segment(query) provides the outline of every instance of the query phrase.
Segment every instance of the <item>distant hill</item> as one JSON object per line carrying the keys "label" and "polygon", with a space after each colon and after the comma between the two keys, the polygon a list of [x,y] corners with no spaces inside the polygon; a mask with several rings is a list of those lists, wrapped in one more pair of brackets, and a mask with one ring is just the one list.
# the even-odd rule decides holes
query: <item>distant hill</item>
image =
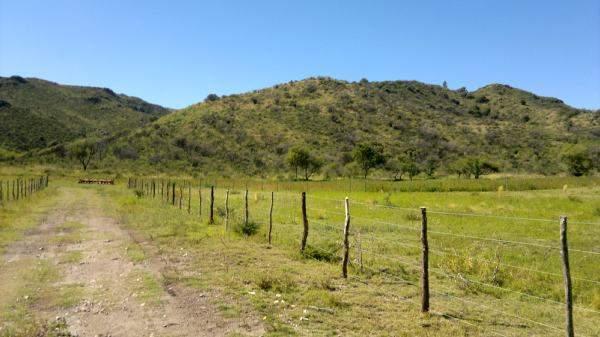
{"label": "distant hill", "polygon": [[39,79],[14,76],[0,78],[0,153],[12,153],[44,148],[88,136],[105,136],[121,131],[140,127],[168,113],[168,109],[149,103],[137,98],[115,93],[111,89],[62,85]]}
{"label": "distant hill", "polygon": [[326,78],[310,78],[248,93],[223,97],[212,95],[202,102],[163,117],[122,137],[111,140],[111,154],[100,165],[133,165],[157,170],[170,169],[227,174],[269,175],[289,172],[285,160],[288,149],[298,146],[305,147],[325,162],[324,172],[329,175],[341,175],[348,170],[352,149],[361,142],[377,142],[382,143],[389,158],[409,152],[415,155],[420,164],[432,162],[442,171],[447,170],[453,161],[468,156],[479,156],[493,162],[504,171],[555,173],[565,170],[560,161],[560,153],[576,145],[598,148],[600,136],[600,112],[571,108],[558,99],[543,97],[505,85],[492,84],[471,92],[464,89],[454,90],[413,81],[349,82]]}

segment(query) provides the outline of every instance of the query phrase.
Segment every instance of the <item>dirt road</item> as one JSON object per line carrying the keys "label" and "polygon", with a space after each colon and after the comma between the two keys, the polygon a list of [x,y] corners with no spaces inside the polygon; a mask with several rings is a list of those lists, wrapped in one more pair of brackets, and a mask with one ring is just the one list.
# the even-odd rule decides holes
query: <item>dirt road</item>
{"label": "dirt road", "polygon": [[[60,199],[58,205],[50,211],[36,229],[27,233],[25,238],[8,247],[2,262],[2,275],[0,279],[0,289],[6,292],[3,298],[6,303],[8,297],[13,301],[31,301],[26,308],[45,320],[65,320],[72,336],[113,336],[117,337],[152,336],[256,336],[265,333],[260,319],[249,310],[242,311],[239,317],[225,317],[216,303],[228,302],[226,297],[210,289],[201,290],[185,286],[177,282],[166,281],[163,271],[176,272],[177,266],[169,264],[169,258],[153,252],[154,248],[142,242],[135,242],[130,233],[121,227],[116,219],[104,213],[111,201],[89,188],[61,188],[56,197]],[[34,289],[29,289],[25,286],[31,281],[26,269],[42,266],[57,271],[49,283],[36,285]],[[0,322],[0,327],[11,322]]]}

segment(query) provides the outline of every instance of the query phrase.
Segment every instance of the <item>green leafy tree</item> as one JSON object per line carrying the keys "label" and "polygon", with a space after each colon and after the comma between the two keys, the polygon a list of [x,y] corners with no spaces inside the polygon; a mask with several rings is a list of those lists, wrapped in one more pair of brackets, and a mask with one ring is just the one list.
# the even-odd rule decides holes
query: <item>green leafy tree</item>
{"label": "green leafy tree", "polygon": [[472,174],[475,179],[479,179],[481,175],[497,172],[499,172],[499,168],[496,165],[484,160],[477,158],[471,158],[468,163],[469,163],[469,170],[470,174]]}
{"label": "green leafy tree", "polygon": [[567,153],[563,155],[563,159],[567,166],[569,173],[574,176],[581,176],[589,174],[593,167],[593,162],[589,155],[587,149],[580,148],[576,148]]}
{"label": "green leafy tree", "polygon": [[322,161],[309,153],[308,150],[301,148],[292,148],[288,153],[287,161],[289,166],[294,169],[296,179],[298,179],[298,170],[300,169],[304,171],[304,179],[309,180],[312,175],[319,172],[323,165]]}
{"label": "green leafy tree", "polygon": [[353,157],[354,161],[358,164],[362,171],[365,179],[367,178],[368,174],[371,169],[383,166],[386,162],[386,159],[383,153],[383,146],[378,143],[364,143],[356,146],[353,151]]}
{"label": "green leafy tree", "polygon": [[451,164],[450,169],[451,172],[458,174],[459,178],[462,176],[469,179],[472,175],[475,179],[479,179],[481,175],[499,172],[499,167],[491,162],[481,159],[477,157],[473,157],[469,158],[463,158],[458,160]]}
{"label": "green leafy tree", "polygon": [[438,163],[435,159],[431,158],[428,158],[425,162],[424,167],[424,171],[428,178],[432,179],[435,175],[435,173],[438,167]]}
{"label": "green leafy tree", "polygon": [[324,164],[322,160],[311,155],[310,157],[309,155],[309,160],[306,164],[300,167],[304,170],[304,176],[305,180],[309,180],[312,175],[317,173],[320,172],[320,171]]}
{"label": "green leafy tree", "polygon": [[89,165],[91,160],[97,151],[97,143],[91,140],[86,140],[76,143],[71,147],[70,152],[71,156],[78,160],[81,165],[84,171],[86,171]]}
{"label": "green leafy tree", "polygon": [[295,179],[298,180],[298,171],[301,166],[308,162],[309,158],[309,153],[305,149],[299,148],[293,148],[288,151],[287,159],[286,160],[288,164],[295,172]]}
{"label": "green leafy tree", "polygon": [[406,173],[403,169],[403,163],[401,159],[399,158],[393,158],[389,160],[388,160],[385,165],[385,169],[391,173],[392,175],[392,179],[395,181],[400,181],[402,180],[402,176]]}
{"label": "green leafy tree", "polygon": [[448,170],[451,173],[457,174],[460,179],[461,177],[470,178],[471,171],[470,166],[469,159],[467,158],[460,158],[449,165]]}
{"label": "green leafy tree", "polygon": [[406,173],[411,181],[412,181],[414,177],[418,175],[420,173],[420,169],[419,167],[414,160],[410,159],[402,165],[403,169]]}

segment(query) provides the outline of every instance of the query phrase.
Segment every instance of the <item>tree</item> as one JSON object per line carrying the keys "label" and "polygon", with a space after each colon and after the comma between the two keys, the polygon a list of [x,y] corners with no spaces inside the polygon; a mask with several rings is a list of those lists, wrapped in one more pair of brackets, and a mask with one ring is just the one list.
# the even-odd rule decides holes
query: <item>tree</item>
{"label": "tree", "polygon": [[80,142],[73,145],[70,150],[71,155],[79,161],[82,166],[84,171],[86,171],[91,160],[95,154],[97,150],[97,143],[93,141],[89,140],[85,140]]}
{"label": "tree", "polygon": [[458,175],[458,178],[462,178],[460,177],[463,176],[466,178],[470,178],[471,171],[470,168],[469,159],[467,158],[460,158],[449,165],[448,170],[450,173],[454,173]]}
{"label": "tree", "polygon": [[593,168],[593,162],[588,153],[587,149],[580,148],[576,148],[567,153],[563,155],[563,159],[567,165],[569,173],[574,176],[580,176],[588,174]]}
{"label": "tree", "polygon": [[370,170],[374,168],[379,167],[385,165],[386,159],[383,153],[383,146],[378,143],[364,143],[357,145],[354,149],[353,154],[353,158],[355,162],[359,165],[364,175],[365,180],[366,179]]}
{"label": "tree", "polygon": [[288,151],[287,159],[286,160],[288,164],[295,172],[295,179],[298,180],[298,170],[304,163],[308,162],[309,152],[301,148],[293,148]]}
{"label": "tree", "polygon": [[403,169],[409,177],[409,180],[411,180],[420,173],[420,169],[416,163],[411,159],[403,164]]}
{"label": "tree", "polygon": [[475,179],[479,179],[481,175],[492,173],[499,172],[498,166],[488,161],[481,159],[477,157],[473,157],[469,158],[463,158],[456,161],[452,164],[450,170],[455,173],[460,177],[461,175],[466,178],[470,178],[472,174]]}
{"label": "tree", "polygon": [[323,161],[315,157],[309,155],[309,161],[300,167],[304,170],[305,180],[309,181],[309,179],[313,174],[318,173],[321,169],[323,165]]}
{"label": "tree", "polygon": [[294,169],[295,173],[295,178],[298,179],[298,170],[301,169],[304,171],[304,179],[307,180],[314,174],[318,172],[323,167],[323,162],[309,153],[308,150],[301,148],[293,148],[288,152],[287,161],[289,166]]}
{"label": "tree", "polygon": [[403,163],[400,158],[393,158],[389,160],[388,160],[386,164],[385,165],[386,170],[390,171],[392,174],[392,179],[395,181],[400,181],[402,180],[402,176],[406,173],[403,169]]}
{"label": "tree", "polygon": [[438,164],[436,160],[432,158],[428,158],[425,162],[424,167],[424,171],[428,178],[434,178],[435,172],[437,170]]}
{"label": "tree", "polygon": [[443,81],[443,85],[442,85],[444,89],[448,89],[447,81]]}
{"label": "tree", "polygon": [[205,102],[211,102],[219,100],[221,98],[216,94],[210,94],[205,98]]}

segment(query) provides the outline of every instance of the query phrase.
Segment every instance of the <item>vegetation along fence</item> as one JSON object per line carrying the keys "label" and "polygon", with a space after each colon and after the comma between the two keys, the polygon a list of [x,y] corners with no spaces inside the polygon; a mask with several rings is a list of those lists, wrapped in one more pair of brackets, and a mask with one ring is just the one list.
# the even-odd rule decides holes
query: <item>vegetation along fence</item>
{"label": "vegetation along fence", "polygon": [[[598,273],[600,254],[597,244],[600,223],[568,221],[566,215],[557,220],[431,210],[424,208],[408,208],[342,199],[328,198],[315,193],[237,189],[223,185],[218,188],[200,183],[180,180],[129,178],[128,185],[140,197],[154,198],[204,220],[209,224],[222,225],[224,232],[237,231],[245,235],[262,234],[269,244],[296,248],[306,257],[333,263],[340,263],[342,276],[365,282],[376,277],[415,288],[421,300],[415,303],[422,312],[448,311],[460,307],[461,311],[451,316],[452,321],[484,329],[481,325],[463,318],[464,310],[483,312],[508,319],[508,325],[516,322],[527,327],[533,327],[542,335],[574,335],[574,326],[578,327],[578,336],[596,336],[600,313],[598,309],[600,279]],[[501,331],[485,327],[492,335],[508,336]],[[569,233],[570,248],[567,239],[568,225],[577,227]]]}
{"label": "vegetation along fence", "polygon": [[19,177],[4,179],[0,178],[0,206],[10,202],[26,199],[35,193],[42,190],[48,186],[49,181],[49,177],[47,176],[27,177]]}

